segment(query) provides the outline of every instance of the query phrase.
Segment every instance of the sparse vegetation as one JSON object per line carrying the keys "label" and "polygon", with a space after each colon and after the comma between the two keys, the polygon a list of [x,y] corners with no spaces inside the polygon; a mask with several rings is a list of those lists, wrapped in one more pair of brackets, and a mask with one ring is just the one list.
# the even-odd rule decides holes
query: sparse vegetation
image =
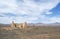
{"label": "sparse vegetation", "polygon": [[28,28],[26,29],[14,29],[13,31],[9,30],[0,30],[0,39],[60,39],[60,26],[28,26]]}

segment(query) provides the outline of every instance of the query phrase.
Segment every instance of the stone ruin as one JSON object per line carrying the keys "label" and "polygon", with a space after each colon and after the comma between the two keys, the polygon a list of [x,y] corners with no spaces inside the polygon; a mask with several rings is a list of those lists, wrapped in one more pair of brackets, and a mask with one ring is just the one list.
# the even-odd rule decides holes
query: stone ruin
{"label": "stone ruin", "polygon": [[19,29],[17,28],[22,29],[23,29],[27,27],[27,23],[26,22],[19,24],[13,22],[15,21],[12,21],[11,28],[14,29]]}
{"label": "stone ruin", "polygon": [[27,23],[25,22],[20,24],[16,23],[13,22],[15,21],[12,21],[11,26],[5,26],[0,28],[0,29],[9,30],[20,29],[26,29],[27,27]]}

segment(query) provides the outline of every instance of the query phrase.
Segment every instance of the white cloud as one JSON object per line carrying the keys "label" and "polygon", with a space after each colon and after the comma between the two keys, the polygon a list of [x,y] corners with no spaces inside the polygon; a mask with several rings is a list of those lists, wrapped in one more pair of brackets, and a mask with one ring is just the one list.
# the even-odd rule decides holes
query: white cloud
{"label": "white cloud", "polygon": [[27,21],[25,22],[32,23],[32,21],[39,19],[35,17],[36,18],[32,17],[27,18],[21,17],[16,17],[15,20],[15,22],[19,23],[23,22]]}
{"label": "white cloud", "polygon": [[44,10],[43,13],[44,15],[44,13],[48,15],[53,14],[53,12],[51,12],[48,10]]}
{"label": "white cloud", "polygon": [[13,17],[8,18],[10,17],[0,17],[0,23],[4,23],[7,24],[11,23],[11,22],[13,19]]}
{"label": "white cloud", "polygon": [[[48,22],[46,19],[47,19],[46,16],[44,17],[44,15],[41,14],[52,14],[52,12],[49,12],[49,10],[51,10],[53,8],[56,7],[57,4],[59,3],[59,0],[50,0],[48,1],[48,0],[40,0],[40,2],[38,3],[33,0],[23,0],[24,2],[21,2],[21,1],[20,2],[17,2],[17,0],[0,0],[0,16],[2,13],[13,13],[17,15],[24,15],[24,14],[27,15],[27,17],[19,16],[19,17],[11,17],[11,18],[8,17],[1,17],[0,19],[2,20],[1,22],[6,21],[6,23],[10,23],[7,21],[7,19],[10,21],[14,19],[16,22],[23,22],[23,21],[33,22],[35,20],[39,21],[39,22],[44,22],[46,20]],[[39,21],[39,18],[40,18],[40,20],[42,20],[42,21]],[[46,13],[43,13],[43,12],[46,12]],[[42,19],[45,19],[45,20]],[[12,18],[12,19],[11,18]],[[3,19],[3,20],[2,20]]]}
{"label": "white cloud", "polygon": [[60,22],[60,17],[59,16],[55,17],[53,17],[55,16],[51,17],[44,16],[40,18],[43,18],[39,20],[43,23],[53,23]]}
{"label": "white cloud", "polygon": [[50,21],[55,22],[60,22],[60,17],[52,17],[51,16]]}

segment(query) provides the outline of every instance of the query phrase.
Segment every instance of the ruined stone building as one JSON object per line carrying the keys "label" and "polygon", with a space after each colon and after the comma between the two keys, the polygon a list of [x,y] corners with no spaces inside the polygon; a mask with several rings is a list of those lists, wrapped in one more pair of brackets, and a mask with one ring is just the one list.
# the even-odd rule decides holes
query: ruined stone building
{"label": "ruined stone building", "polygon": [[5,26],[0,28],[0,29],[9,30],[20,29],[26,29],[27,25],[27,23],[26,22],[18,24],[19,23],[14,23],[14,21],[11,21],[13,22],[9,25],[11,26]]}
{"label": "ruined stone building", "polygon": [[16,28],[23,29],[27,27],[27,23],[25,22],[20,24],[16,23],[15,24],[13,20],[11,26],[12,29],[18,29]]}

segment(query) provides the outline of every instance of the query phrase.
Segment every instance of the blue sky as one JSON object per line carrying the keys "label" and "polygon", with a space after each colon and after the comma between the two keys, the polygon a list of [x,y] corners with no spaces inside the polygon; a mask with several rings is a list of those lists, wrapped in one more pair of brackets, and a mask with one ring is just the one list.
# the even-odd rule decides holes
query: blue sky
{"label": "blue sky", "polygon": [[15,21],[17,23],[21,23],[27,21],[25,22],[32,23],[51,23],[60,22],[60,0],[0,0],[0,23],[8,24],[12,22],[10,21]]}

